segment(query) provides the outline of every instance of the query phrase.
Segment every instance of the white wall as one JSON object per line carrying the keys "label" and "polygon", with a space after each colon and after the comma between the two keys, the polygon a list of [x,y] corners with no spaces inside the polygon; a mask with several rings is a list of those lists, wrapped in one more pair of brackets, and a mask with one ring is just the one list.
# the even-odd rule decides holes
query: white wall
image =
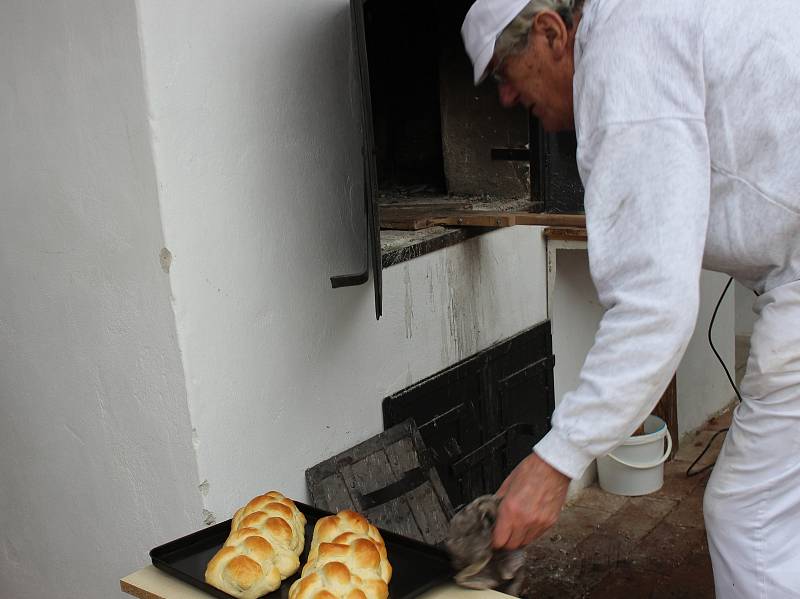
{"label": "white wall", "polygon": [[[553,336],[553,351],[555,356],[554,377],[554,389],[556,405],[560,402],[564,394],[578,387],[580,370],[591,347],[600,321],[604,312],[597,295],[589,270],[588,254],[586,250],[559,250],[556,255],[556,279],[552,297],[551,313]],[[596,478],[596,467],[593,462],[580,479],[573,481],[570,488],[571,495],[592,483]]]}
{"label": "white wall", "polygon": [[578,387],[580,370],[592,344],[604,311],[599,301],[590,274],[587,250],[569,250],[557,251],[557,273],[551,310],[553,333],[553,349],[555,357],[554,378],[555,403],[559,403],[563,395]]}
{"label": "white wall", "polygon": [[735,291],[735,334],[738,336],[744,336],[749,337],[753,331],[753,326],[755,319],[755,314],[753,310],[753,305],[756,298],[753,292],[737,282],[734,283]]}
{"label": "white wall", "polygon": [[148,548],[200,526],[202,508],[175,328],[169,304],[169,282],[158,261],[162,241],[142,82],[135,10],[132,2],[15,0],[0,3],[0,591],[3,598],[107,597],[118,593],[119,578],[145,562]]}
{"label": "white wall", "polygon": [[745,373],[750,350],[750,340],[756,318],[753,308],[756,297],[753,291],[738,283],[734,283],[735,291],[735,353],[736,371],[735,378],[737,385],[741,383]]}
{"label": "white wall", "polygon": [[384,271],[384,318],[375,322],[371,285],[332,291],[328,276],[359,270],[363,249],[359,97],[353,75],[348,5],[345,0],[319,0],[297,3],[244,0],[237,2],[164,2],[141,0],[141,28],[166,240],[174,258],[171,275],[192,422],[196,432],[200,477],[208,482],[207,508],[218,521],[255,493],[275,487],[299,499],[306,496],[304,469],[382,430],[380,399],[544,318],[544,250],[539,229],[502,230]]}
{"label": "white wall", "polygon": [[359,268],[363,246],[358,94],[344,73],[353,72],[346,2],[288,3],[126,4],[84,0],[65,6],[19,0],[0,9],[2,217],[0,221],[0,337],[1,449],[0,596],[105,597],[117,593],[119,577],[148,562],[147,549],[229,514],[251,495],[274,487],[304,499],[304,469],[381,430],[381,398],[546,318],[542,230],[525,227],[498,231],[384,271],[385,317],[376,324],[371,286],[332,291],[327,277]]}
{"label": "white wall", "polygon": [[[677,373],[678,417],[679,432],[683,435],[698,428],[711,416],[730,404],[736,397],[720,363],[714,355],[707,337],[712,314],[729,276],[704,270],[701,277],[701,304],[694,333]],[[714,345],[733,377],[734,371],[734,323],[735,319],[733,286],[731,286],[721,304],[714,322],[712,334]]]}

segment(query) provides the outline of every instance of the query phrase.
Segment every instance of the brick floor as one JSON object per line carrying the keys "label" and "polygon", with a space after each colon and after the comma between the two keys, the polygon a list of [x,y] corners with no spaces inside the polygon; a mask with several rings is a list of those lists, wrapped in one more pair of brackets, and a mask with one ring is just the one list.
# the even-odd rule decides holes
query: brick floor
{"label": "brick floor", "polygon": [[[606,493],[596,486],[584,490],[566,506],[557,525],[528,548],[526,578],[521,596],[532,599],[680,599],[710,599],[714,597],[713,580],[702,514],[702,497],[711,471],[690,477],[686,475],[687,468],[702,451],[715,432],[729,426],[731,414],[727,413],[711,419],[697,434],[685,439],[675,459],[666,464],[663,489],[648,496],[627,498]],[[724,440],[724,432],[716,438],[711,448],[694,469],[713,464]]]}

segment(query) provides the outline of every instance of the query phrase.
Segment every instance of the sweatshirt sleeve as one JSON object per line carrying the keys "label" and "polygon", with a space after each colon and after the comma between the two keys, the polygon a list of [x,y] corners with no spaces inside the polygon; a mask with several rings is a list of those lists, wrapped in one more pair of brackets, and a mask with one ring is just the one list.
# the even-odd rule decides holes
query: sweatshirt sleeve
{"label": "sweatshirt sleeve", "polygon": [[579,148],[579,159],[586,189],[585,199],[590,271],[605,313],[581,371],[579,387],[563,397],[554,414],[551,430],[534,448],[538,455],[556,469],[574,479],[580,476],[593,459],[613,449],[629,436],[651,411],[671,379],[688,344],[695,325],[699,303],[699,281],[708,219],[710,184],[709,151],[703,119],[666,117],[634,122],[612,124],[596,129]]}
{"label": "sweatshirt sleeve", "polygon": [[710,159],[705,118],[707,85],[704,61],[703,19],[698,17],[699,5],[688,0],[667,3],[616,0],[590,3],[586,19],[579,24],[574,85],[576,127],[578,135],[578,164],[584,184],[590,272],[605,312],[580,374],[578,388],[564,395],[554,413],[551,431],[533,448],[546,462],[573,479],[579,477],[594,458],[606,454],[628,437],[652,410],[674,373],[693,333],[699,306],[699,282],[709,217],[710,193]]}

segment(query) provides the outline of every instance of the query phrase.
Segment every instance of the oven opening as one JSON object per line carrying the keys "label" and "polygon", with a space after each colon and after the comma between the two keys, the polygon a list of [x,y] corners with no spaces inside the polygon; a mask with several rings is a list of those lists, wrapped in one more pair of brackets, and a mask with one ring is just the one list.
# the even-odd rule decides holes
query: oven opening
{"label": "oven opening", "polygon": [[465,240],[494,228],[522,224],[551,224],[555,221],[537,217],[542,213],[583,213],[583,193],[575,162],[575,133],[544,134],[539,125],[523,108],[504,109],[500,104],[495,85],[491,80],[475,88],[472,81],[472,66],[463,46],[460,29],[472,0],[437,2],[414,0],[350,0],[363,103],[364,165],[369,246],[374,269],[383,268]]}
{"label": "oven opening", "polygon": [[500,106],[494,85],[488,82],[477,88],[472,85],[471,67],[460,36],[460,26],[471,2],[389,1],[369,0],[363,5],[379,204],[384,207],[447,203],[464,207],[485,204],[490,208],[511,204],[523,209],[531,203],[530,165],[528,160],[493,159],[492,149],[517,148],[524,152],[528,142],[529,118],[523,109],[506,110]]}

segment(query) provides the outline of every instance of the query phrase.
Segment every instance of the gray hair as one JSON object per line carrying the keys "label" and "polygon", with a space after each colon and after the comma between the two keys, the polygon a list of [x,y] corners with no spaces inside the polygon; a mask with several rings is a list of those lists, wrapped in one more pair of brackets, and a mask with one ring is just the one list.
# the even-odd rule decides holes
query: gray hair
{"label": "gray hair", "polygon": [[506,27],[500,35],[495,44],[495,55],[500,61],[511,55],[518,54],[526,49],[533,21],[537,14],[545,10],[550,10],[559,14],[568,27],[572,27],[574,14],[581,9],[585,0],[531,0],[514,19]]}

